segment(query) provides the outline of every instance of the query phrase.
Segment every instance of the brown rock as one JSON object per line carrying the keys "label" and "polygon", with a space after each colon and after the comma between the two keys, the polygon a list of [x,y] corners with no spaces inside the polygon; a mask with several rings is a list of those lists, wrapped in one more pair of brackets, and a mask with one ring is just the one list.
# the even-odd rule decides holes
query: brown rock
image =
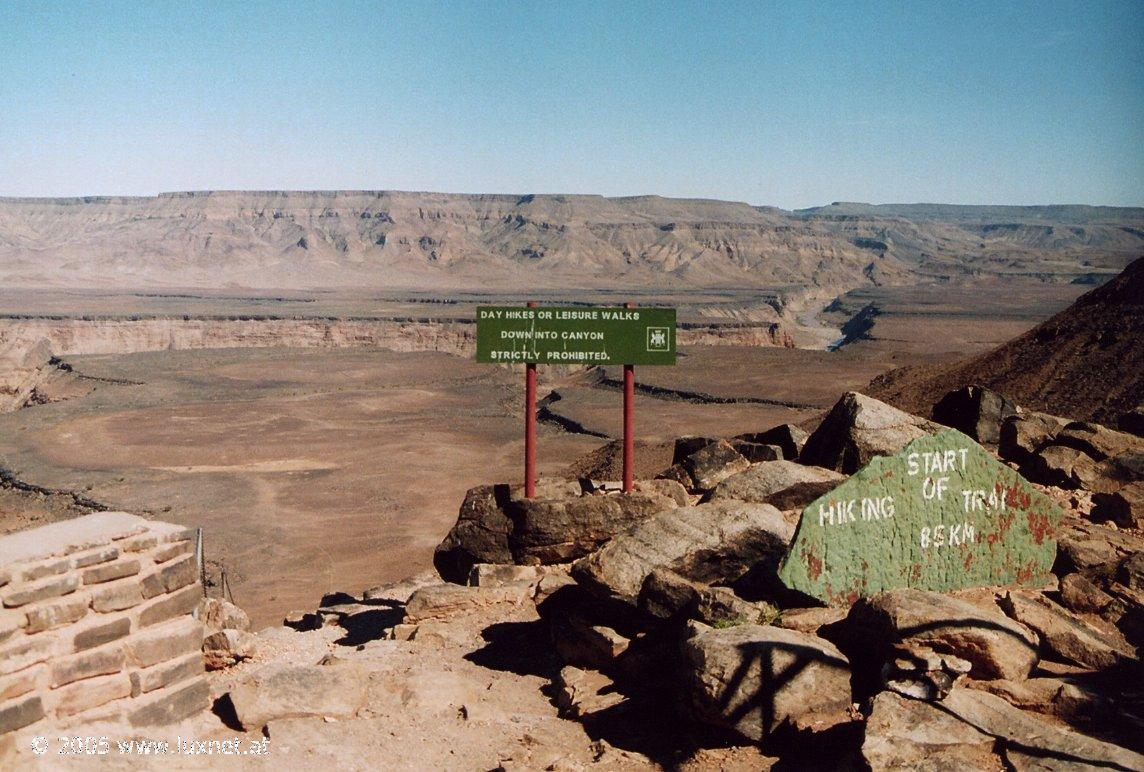
{"label": "brown rock", "polygon": [[529,599],[531,587],[529,581],[492,587],[473,587],[451,584],[433,585],[419,589],[411,596],[405,607],[405,623],[415,623],[430,619],[447,618],[472,612],[500,604],[519,605]]}
{"label": "brown rock", "polygon": [[1009,592],[1002,601],[1002,607],[1012,618],[1034,630],[1039,638],[1043,647],[1055,657],[1084,666],[1099,669],[1133,661],[1135,657],[1125,644],[1118,642],[1070,616],[1062,609],[1041,596],[1032,596]]}
{"label": "brown rock", "polygon": [[750,442],[740,439],[730,439],[731,446],[752,464],[767,461],[783,460],[783,453],[781,447],[777,445]]}
{"label": "brown rock", "polygon": [[1025,412],[1019,415],[1006,418],[1001,425],[999,435],[999,454],[1003,459],[1023,464],[1051,442],[1070,421],[1066,419],[1043,413]]}
{"label": "brown rock", "polygon": [[666,568],[687,579],[706,584],[730,584],[758,562],[785,551],[795,528],[772,506],[730,501],[719,501],[664,511],[619,535],[599,550],[573,564],[572,574],[577,581],[598,597],[611,598],[636,606],[647,575],[657,568]]}
{"label": "brown rock", "polygon": [[41,678],[47,671],[47,665],[36,665],[5,676],[0,676],[0,703],[26,694],[36,688]]}
{"label": "brown rock", "polygon": [[750,502],[770,504],[780,510],[801,509],[845,480],[845,476],[828,469],[808,466],[790,461],[770,461],[752,465],[749,469],[731,476],[721,482],[712,493],[712,500],[732,499]]}
{"label": "brown rock", "polygon": [[143,597],[140,584],[135,579],[99,586],[92,591],[91,598],[91,606],[93,610],[103,613],[126,610],[142,603]]}
{"label": "brown rock", "polygon": [[0,675],[12,673],[45,661],[54,653],[54,641],[51,636],[22,636],[0,647]]}
{"label": "brown rock", "polygon": [[143,598],[148,599],[164,593],[171,593],[196,581],[197,573],[195,558],[191,554],[183,558],[167,564],[144,576],[141,583]]}
{"label": "brown rock", "polygon": [[928,702],[906,698],[890,692],[882,692],[875,697],[867,725],[861,755],[872,770],[924,769],[931,770],[1005,770],[1005,766],[994,752],[995,739]]}
{"label": "brown rock", "polygon": [[509,543],[515,562],[522,563],[537,561],[542,564],[569,562],[594,551],[602,544],[627,528],[659,512],[677,507],[674,499],[655,494],[632,493],[619,495],[591,495],[572,498],[523,500],[511,504],[508,511],[513,521],[513,528],[509,536]]}
{"label": "brown rock", "polygon": [[1128,433],[1116,431],[1095,423],[1075,422],[1068,425],[1054,440],[1054,444],[1075,448],[1098,461],[1109,459],[1127,452],[1144,452],[1144,439]]}
{"label": "brown rock", "polygon": [[1114,493],[1097,493],[1093,495],[1093,507],[1092,516],[1094,520],[1110,520],[1123,527],[1144,530],[1144,481],[1137,481],[1126,485]]}
{"label": "brown rock", "polygon": [[837,607],[813,607],[798,609],[784,609],[774,624],[786,629],[790,629],[809,634],[817,634],[820,628],[840,622],[847,616],[849,609]]}
{"label": "brown rock", "polygon": [[969,602],[934,592],[912,589],[897,589],[860,599],[850,610],[845,625],[847,639],[856,647],[855,651],[871,658],[876,665],[889,659],[889,646],[905,643],[927,647],[940,654],[949,654],[965,659],[972,664],[971,676],[980,680],[998,678],[1025,679],[1037,662],[1037,640],[1029,630],[1005,616],[999,609],[992,611]]}
{"label": "brown rock", "polygon": [[1065,606],[1073,611],[1083,613],[1098,613],[1112,602],[1112,597],[1105,593],[1091,581],[1080,573],[1071,573],[1060,580],[1060,591],[1062,600]]}
{"label": "brown rock", "polygon": [[62,687],[52,692],[50,696],[52,711],[59,717],[69,716],[101,706],[115,700],[131,696],[131,680],[124,672],[86,679]]}
{"label": "brown rock", "polygon": [[208,632],[230,629],[245,631],[250,631],[251,623],[247,614],[235,604],[220,598],[205,598],[200,601],[198,608],[198,618]]}
{"label": "brown rock", "polygon": [[818,637],[780,628],[747,624],[722,629],[702,628],[683,644],[688,670],[692,708],[697,718],[707,723],[728,729],[750,742],[760,742],[781,725],[820,729],[846,720],[851,701],[849,662],[834,645]]}
{"label": "brown rock", "polygon": [[557,704],[563,715],[575,718],[581,718],[607,710],[623,702],[625,698],[616,688],[611,679],[596,670],[586,670],[566,665],[560,672],[557,681]]}

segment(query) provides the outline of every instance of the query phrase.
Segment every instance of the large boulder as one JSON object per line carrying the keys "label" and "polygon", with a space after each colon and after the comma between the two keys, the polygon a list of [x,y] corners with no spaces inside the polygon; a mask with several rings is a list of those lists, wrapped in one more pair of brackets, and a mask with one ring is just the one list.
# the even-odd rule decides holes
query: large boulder
{"label": "large boulder", "polygon": [[729,443],[722,439],[706,446],[683,459],[682,465],[694,482],[694,486],[697,490],[706,491],[712,490],[718,483],[730,476],[749,468],[750,462]]}
{"label": "large boulder", "polygon": [[782,458],[789,461],[797,460],[809,436],[807,432],[797,425],[785,423],[763,432],[737,435],[736,439],[759,444],[778,445],[782,451]]}
{"label": "large boulder", "polygon": [[749,741],[760,742],[780,727],[789,726],[797,729],[824,728],[847,720],[851,699],[849,662],[834,645],[823,639],[793,630],[752,624],[744,624],[723,629],[703,628],[684,642],[692,709],[697,718],[712,725],[724,728]]}
{"label": "large boulder", "polygon": [[1044,447],[1048,445],[1070,422],[1066,419],[1044,413],[1031,412],[1024,413],[1006,418],[1000,426],[998,452],[1003,459],[1021,464],[1025,463]]}
{"label": "large boulder", "polygon": [[935,421],[961,431],[981,444],[995,446],[999,443],[1001,424],[1006,418],[1016,415],[1016,407],[1003,395],[980,386],[971,385],[948,393],[934,405],[932,416]]}
{"label": "large boulder", "polygon": [[712,495],[712,500],[733,499],[750,502],[771,504],[779,509],[801,509],[845,480],[845,476],[829,469],[807,466],[790,461],[781,460],[764,462],[752,465],[749,469],[731,476],[719,483]]}
{"label": "large boulder", "polygon": [[589,495],[558,499],[519,500],[510,504],[508,509],[513,525],[508,538],[512,558],[515,562],[549,564],[569,562],[592,552],[605,542],[634,524],[664,510],[678,507],[676,498],[656,492],[636,492],[620,495]]}
{"label": "large boulder", "polygon": [[848,392],[837,402],[823,421],[808,439],[799,458],[799,463],[823,467],[850,474],[863,467],[876,455],[892,455],[917,438],[940,431],[943,427],[920,417],[912,415],[865,395],[855,392]]}
{"label": "large boulder", "polygon": [[860,658],[870,671],[877,671],[889,659],[893,645],[902,644],[926,647],[940,654],[950,654],[971,663],[970,675],[978,680],[1004,678],[1018,681],[1027,677],[1037,662],[1037,639],[1029,630],[1005,616],[998,607],[990,608],[939,593],[903,587],[858,600],[852,608],[844,624],[839,641],[857,662]]}
{"label": "large boulder", "polygon": [[575,563],[572,572],[575,579],[598,597],[615,599],[631,605],[638,605],[640,593],[648,576],[657,568],[669,569],[689,580],[712,584],[730,584],[761,560],[783,553],[793,535],[794,527],[773,506],[732,501],[717,501],[690,507],[682,507],[661,512],[614,538],[599,550]]}

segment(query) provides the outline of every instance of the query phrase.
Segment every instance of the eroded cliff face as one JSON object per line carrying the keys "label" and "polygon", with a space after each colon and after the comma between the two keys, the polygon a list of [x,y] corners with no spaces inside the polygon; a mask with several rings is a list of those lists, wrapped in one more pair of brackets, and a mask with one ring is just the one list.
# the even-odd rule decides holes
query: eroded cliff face
{"label": "eroded cliff face", "polygon": [[[471,321],[294,319],[181,319],[165,318],[106,320],[30,318],[0,320],[0,348],[30,349],[44,340],[54,355],[113,354],[163,350],[260,347],[372,347],[404,352],[437,351],[468,357],[475,353],[475,324]],[[761,324],[681,325],[677,339],[681,345],[794,346],[791,336],[780,323]]]}

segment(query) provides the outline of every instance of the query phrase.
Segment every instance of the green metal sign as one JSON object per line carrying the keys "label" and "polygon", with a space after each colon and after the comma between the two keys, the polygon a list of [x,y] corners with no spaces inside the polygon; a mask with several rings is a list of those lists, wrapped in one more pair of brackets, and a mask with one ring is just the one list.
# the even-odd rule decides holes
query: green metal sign
{"label": "green metal sign", "polygon": [[490,363],[673,365],[676,360],[676,310],[665,308],[580,307],[538,307],[482,306],[477,309],[477,362]]}
{"label": "green metal sign", "polygon": [[778,572],[785,585],[833,605],[852,604],[857,598],[900,586],[942,591],[965,587],[1000,585],[1040,585],[1048,581],[1057,550],[1055,539],[1063,512],[1056,504],[962,432],[950,430],[916,439],[894,456],[877,457],[845,482],[804,509],[790,550]]}

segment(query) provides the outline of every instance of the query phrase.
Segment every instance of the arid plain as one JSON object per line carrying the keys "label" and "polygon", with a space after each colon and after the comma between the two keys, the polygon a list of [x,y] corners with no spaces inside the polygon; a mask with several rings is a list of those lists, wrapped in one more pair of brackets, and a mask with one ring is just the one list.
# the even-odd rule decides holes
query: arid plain
{"label": "arid plain", "polygon": [[[334,343],[259,335],[257,315],[300,326],[324,317],[425,318],[424,299],[286,298],[168,293],[141,298],[134,294],[23,293],[3,296],[9,333],[47,323],[60,337],[84,316],[103,333],[70,345],[120,353],[61,355],[71,370],[66,380],[42,388],[44,404],[0,416],[0,458],[11,476],[22,483],[66,494],[2,491],[4,531],[76,513],[71,492],[105,505],[205,529],[209,580],[221,583],[224,574],[234,597],[263,626],[310,605],[325,593],[376,586],[427,569],[433,549],[454,521],[465,490],[490,481],[520,481],[523,392],[521,371],[499,366],[478,365],[448,331],[455,320],[472,319],[475,303],[470,295],[433,305],[433,319],[405,322],[404,332],[379,345],[447,350],[389,351],[356,339]],[[676,366],[638,369],[637,428],[649,474],[670,464],[670,452],[655,444],[681,435],[725,435],[812,420],[846,389],[862,389],[875,375],[904,364],[940,362],[988,349],[1069,304],[1086,286],[1071,284],[1007,283],[1004,288],[881,288],[876,297],[846,295],[836,310],[789,329],[812,349],[771,345],[685,345]],[[621,433],[618,369],[541,371],[540,473],[560,477],[570,463]],[[722,307],[750,308],[752,298],[718,292],[641,297],[640,302],[679,305],[682,319],[713,318]],[[824,342],[873,301],[880,310],[859,336],[836,351],[825,350]],[[197,330],[146,328],[181,307]]]}

